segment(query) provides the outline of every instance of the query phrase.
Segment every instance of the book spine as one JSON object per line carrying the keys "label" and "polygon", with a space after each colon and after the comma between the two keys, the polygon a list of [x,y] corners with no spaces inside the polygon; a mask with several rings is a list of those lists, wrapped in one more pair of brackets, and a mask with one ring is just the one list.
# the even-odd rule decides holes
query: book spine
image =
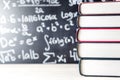
{"label": "book spine", "polygon": [[84,3],[80,3],[78,6],[78,12],[81,16],[82,15],[81,10],[81,5]]}
{"label": "book spine", "polygon": [[94,28],[79,28],[78,33],[78,39],[77,39],[79,43],[120,43],[120,36],[116,36],[120,34],[120,28],[116,29],[118,28],[105,28],[101,29],[103,28],[98,29]]}
{"label": "book spine", "polygon": [[104,58],[108,58],[106,59],[113,58],[111,59],[116,58],[120,58],[120,53],[119,55],[120,51],[120,43],[79,43],[78,46],[78,54],[80,58],[93,58],[91,59],[98,58],[102,58],[100,59]]}
{"label": "book spine", "polygon": [[[120,0],[119,1],[111,0],[104,0],[100,2],[99,1],[97,2],[98,1],[88,2],[80,3],[80,5],[78,5],[78,11],[80,15],[84,16],[88,16],[101,15],[119,15],[120,13],[119,11],[117,12],[112,11],[114,12],[107,12],[107,8],[108,9],[115,8],[110,6],[110,4],[106,9],[105,7],[106,11],[103,13],[104,12],[98,13],[100,12],[96,13],[92,12],[94,13],[83,13],[82,8],[83,5],[91,4],[95,5],[94,4],[97,6],[97,4],[102,4],[100,5],[105,4],[107,4],[105,5],[112,3],[116,3],[112,5],[116,5],[118,8],[119,6],[117,6],[119,2],[120,2]],[[100,8],[101,11],[101,7],[97,7],[97,8],[98,12]],[[104,5],[103,8],[104,10]],[[109,7],[110,7],[111,8],[109,8]],[[91,10],[92,10],[92,9],[91,8]]]}
{"label": "book spine", "polygon": [[117,60],[113,60],[101,59],[102,60],[98,59],[81,59],[79,65],[79,71],[82,76],[91,77],[120,77],[120,71],[119,73],[120,68],[118,67],[120,67],[119,62],[120,64],[120,60],[115,59]]}
{"label": "book spine", "polygon": [[95,16],[84,16],[80,15],[79,17],[78,15],[78,24],[79,28],[120,28],[120,21],[119,23],[120,19],[120,15],[111,15],[107,16],[109,15],[100,16],[96,15],[98,16],[93,15]]}

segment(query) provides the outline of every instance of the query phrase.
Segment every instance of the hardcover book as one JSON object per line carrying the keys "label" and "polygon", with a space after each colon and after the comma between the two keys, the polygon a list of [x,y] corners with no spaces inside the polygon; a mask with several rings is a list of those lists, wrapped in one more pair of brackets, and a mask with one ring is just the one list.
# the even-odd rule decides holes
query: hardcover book
{"label": "hardcover book", "polygon": [[106,77],[120,77],[120,60],[87,60],[83,59],[85,60],[81,60],[80,65],[80,74],[86,76],[92,76],[101,77],[99,76]]}
{"label": "hardcover book", "polygon": [[116,42],[114,43],[119,42],[120,42],[120,38],[119,33],[120,35],[120,29],[115,28],[113,29],[114,28],[100,29],[86,28],[81,28],[80,30],[79,28],[78,35],[78,41],[81,42],[101,42],[101,43],[105,42],[109,43],[107,42]]}
{"label": "hardcover book", "polygon": [[109,15],[111,16],[105,15],[101,16],[97,15],[98,16],[79,16],[78,19],[78,26],[81,28],[87,28],[85,27],[89,28],[93,27],[94,28],[100,28],[98,27],[106,28],[110,28],[108,27],[113,28],[117,28],[115,27],[119,28],[120,26],[120,15]]}
{"label": "hardcover book", "polygon": [[118,59],[116,58],[120,58],[120,43],[81,43],[79,44],[78,45],[78,53],[79,57],[84,58],[103,58],[101,59],[106,58],[108,59],[111,58],[113,59],[114,58]]}
{"label": "hardcover book", "polygon": [[78,8],[79,13],[83,15],[95,15],[100,14],[98,15],[109,14],[120,14],[120,2],[92,2],[90,3],[84,3],[80,4],[80,6]]}

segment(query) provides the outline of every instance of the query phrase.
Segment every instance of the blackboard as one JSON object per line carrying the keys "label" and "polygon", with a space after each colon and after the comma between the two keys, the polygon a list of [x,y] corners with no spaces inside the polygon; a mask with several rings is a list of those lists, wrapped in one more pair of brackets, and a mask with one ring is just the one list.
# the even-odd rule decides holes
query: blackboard
{"label": "blackboard", "polygon": [[77,51],[76,38],[75,40],[76,34],[76,27],[77,29],[76,22],[78,13],[77,10],[77,0],[1,0],[0,3],[0,63],[3,64],[21,64],[21,63],[25,64],[44,63],[42,64],[49,63],[76,63],[80,60],[79,59],[77,55]]}

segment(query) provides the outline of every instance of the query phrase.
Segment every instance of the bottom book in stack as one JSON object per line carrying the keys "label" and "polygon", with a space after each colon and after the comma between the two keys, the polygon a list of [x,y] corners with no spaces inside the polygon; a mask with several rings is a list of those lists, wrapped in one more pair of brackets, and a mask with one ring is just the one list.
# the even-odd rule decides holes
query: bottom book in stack
{"label": "bottom book in stack", "polygon": [[120,60],[104,60],[106,59],[102,60],[96,60],[90,59],[92,60],[88,59],[82,59],[80,62],[80,71],[81,75],[88,76],[96,76],[101,77],[99,76],[106,77],[120,77]]}
{"label": "bottom book in stack", "polygon": [[107,28],[103,29],[99,28],[97,29],[91,28],[87,29],[89,28],[81,28],[80,30],[79,28],[78,35],[78,43],[79,41],[78,48],[78,54],[81,59],[80,66],[80,73],[85,76],[91,76],[108,77],[120,77],[120,71],[119,73],[120,69],[120,35],[119,37],[120,32],[120,28]]}
{"label": "bottom book in stack", "polygon": [[81,75],[88,76],[92,76],[107,77],[120,77],[120,43],[81,43],[79,44],[78,45],[78,52],[80,59],[81,57],[80,66],[80,71]]}

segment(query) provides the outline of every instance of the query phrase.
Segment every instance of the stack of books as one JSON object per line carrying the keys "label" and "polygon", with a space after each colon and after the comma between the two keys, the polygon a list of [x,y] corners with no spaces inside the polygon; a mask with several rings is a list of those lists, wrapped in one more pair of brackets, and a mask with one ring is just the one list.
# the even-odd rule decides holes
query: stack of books
{"label": "stack of books", "polygon": [[80,73],[85,76],[96,76],[116,77],[120,77],[120,2],[95,2],[91,3],[82,3],[80,4],[78,9],[79,9],[80,16],[78,18],[78,23],[79,29],[77,34],[78,42],[78,54],[81,59],[80,62]]}

